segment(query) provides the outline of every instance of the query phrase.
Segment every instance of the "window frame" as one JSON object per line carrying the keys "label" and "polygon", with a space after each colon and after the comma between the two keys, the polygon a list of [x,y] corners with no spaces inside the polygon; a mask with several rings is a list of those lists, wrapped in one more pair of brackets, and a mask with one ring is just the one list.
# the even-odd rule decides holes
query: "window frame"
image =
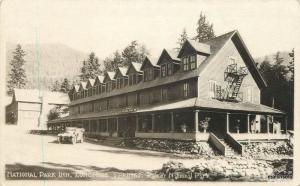
{"label": "window frame", "polygon": [[173,64],[172,63],[168,63],[167,66],[167,75],[169,76],[173,74]]}
{"label": "window frame", "polygon": [[189,66],[188,57],[183,57],[182,61],[183,59],[182,63],[183,67],[183,71],[188,71],[189,70]]}
{"label": "window frame", "polygon": [[183,84],[183,97],[185,98],[189,97],[189,84],[190,83],[186,82],[184,83]]}
{"label": "window frame", "polygon": [[161,67],[161,77],[166,77],[167,73],[167,71],[166,64],[162,64]]}
{"label": "window frame", "polygon": [[[193,55],[189,56],[189,66],[190,70],[193,70],[197,68],[197,60],[196,55]],[[192,66],[193,64],[193,68]]]}

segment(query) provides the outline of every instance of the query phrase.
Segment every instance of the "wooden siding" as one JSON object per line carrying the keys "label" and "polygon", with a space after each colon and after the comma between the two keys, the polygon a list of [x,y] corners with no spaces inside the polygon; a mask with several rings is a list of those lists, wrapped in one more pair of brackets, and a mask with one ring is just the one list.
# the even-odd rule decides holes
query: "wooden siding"
{"label": "wooden siding", "polygon": [[[198,93],[198,97],[203,98],[209,98],[209,81],[212,80],[218,82],[221,86],[225,85],[224,78],[224,72],[226,68],[229,64],[230,57],[234,57],[236,59],[238,66],[246,66],[236,47],[235,46],[232,41],[229,41],[220,52],[216,55],[214,60],[209,64],[206,67],[206,68],[199,77],[198,86],[199,88]],[[245,94],[246,87],[253,87],[252,99],[253,101],[251,102],[258,104],[260,103],[260,90],[257,85],[252,76],[250,72],[244,79],[241,87],[240,92],[244,92],[242,93]]]}

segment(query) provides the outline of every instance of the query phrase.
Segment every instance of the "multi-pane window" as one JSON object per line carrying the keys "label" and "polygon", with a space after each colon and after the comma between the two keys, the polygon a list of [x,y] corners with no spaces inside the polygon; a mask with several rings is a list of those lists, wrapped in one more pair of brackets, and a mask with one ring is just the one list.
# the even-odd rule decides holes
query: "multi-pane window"
{"label": "multi-pane window", "polygon": [[145,68],[144,74],[145,72],[144,77],[144,81],[148,81],[153,80],[153,69],[151,68],[147,68],[146,70]]}
{"label": "multi-pane window", "polygon": [[138,79],[137,81],[138,78],[138,75],[136,74],[130,74],[129,77],[129,85],[133,85],[138,83]]}
{"label": "multi-pane window", "polygon": [[168,63],[167,66],[167,73],[168,75],[172,75],[173,71],[173,70],[172,66],[173,67],[172,63]]}
{"label": "multi-pane window", "polygon": [[183,60],[183,71],[187,71],[188,69],[189,64],[188,63],[188,57],[184,57]]}
{"label": "multi-pane window", "polygon": [[123,87],[124,87],[124,79],[122,78],[117,78],[116,82],[117,80],[116,84],[118,85],[116,85],[117,89],[119,89]]}
{"label": "multi-pane window", "polygon": [[189,96],[189,84],[188,83],[184,83],[183,86],[183,97],[185,97],[185,98]]}
{"label": "multi-pane window", "polygon": [[102,84],[102,88],[101,92],[106,92],[106,85],[104,84]]}
{"label": "multi-pane window", "polygon": [[166,76],[166,65],[164,64],[162,65],[161,66],[161,76],[164,77]]}
{"label": "multi-pane window", "polygon": [[190,58],[190,69],[192,70],[196,68],[196,57],[197,56],[194,55],[190,56],[189,60]]}
{"label": "multi-pane window", "polygon": [[212,98],[219,98],[223,95],[220,94],[222,94],[222,90],[220,89],[222,89],[220,84],[219,84],[215,81],[210,80],[209,83],[209,97]]}
{"label": "multi-pane window", "polygon": [[112,90],[112,82],[110,81],[106,83],[106,91],[108,92]]}
{"label": "multi-pane window", "polygon": [[97,94],[96,93],[96,87],[93,87],[92,91],[93,89],[92,94],[93,95]]}
{"label": "multi-pane window", "polygon": [[162,101],[167,101],[168,97],[167,99],[167,88],[162,88]]}

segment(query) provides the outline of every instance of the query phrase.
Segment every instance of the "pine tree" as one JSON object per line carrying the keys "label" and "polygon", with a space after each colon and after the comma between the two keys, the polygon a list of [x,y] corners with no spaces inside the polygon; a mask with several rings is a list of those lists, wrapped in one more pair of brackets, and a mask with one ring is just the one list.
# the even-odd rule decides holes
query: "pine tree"
{"label": "pine tree", "polygon": [[210,24],[206,19],[206,17],[201,11],[200,15],[199,20],[198,18],[196,33],[197,33],[194,39],[199,42],[203,42],[210,39],[215,37],[214,31],[213,28],[213,24]]}
{"label": "pine tree", "polygon": [[60,88],[60,92],[64,92],[65,93],[69,92],[69,91],[71,87],[71,86],[68,79],[66,78],[64,78],[63,82],[61,84]]}
{"label": "pine tree", "polygon": [[184,28],[181,34],[179,39],[178,40],[177,45],[178,43],[178,48],[177,46],[176,50],[180,50],[184,43],[188,38],[188,36],[185,28]]}
{"label": "pine tree", "polygon": [[135,62],[142,63],[148,53],[148,52],[145,46],[144,45],[140,45],[136,40],[134,40],[124,49],[122,53],[123,61],[123,66],[124,66],[128,67],[131,62]]}
{"label": "pine tree", "polygon": [[94,52],[91,52],[91,53],[88,58],[88,59],[83,61],[83,66],[81,68],[81,74],[79,76],[81,80],[82,81],[86,81],[90,78],[94,78],[98,75],[102,73],[102,71],[100,69],[99,59],[96,57]]}
{"label": "pine tree", "polygon": [[24,68],[24,64],[27,62],[23,59],[26,54],[24,50],[22,48],[20,44],[18,44],[14,52],[13,53],[13,58],[10,62],[11,69],[7,83],[7,94],[12,96],[14,88],[25,88],[26,84],[26,73]]}
{"label": "pine tree", "polygon": [[293,48],[291,53],[289,53],[290,58],[291,56],[291,61],[289,63],[288,67],[289,71],[291,74],[291,76],[290,81],[294,81],[294,50]]}
{"label": "pine tree", "polygon": [[113,57],[109,57],[104,60],[104,63],[105,71],[113,71],[117,69],[119,67],[123,66],[124,64],[123,65],[123,60],[122,56],[119,52],[118,50],[114,52]]}

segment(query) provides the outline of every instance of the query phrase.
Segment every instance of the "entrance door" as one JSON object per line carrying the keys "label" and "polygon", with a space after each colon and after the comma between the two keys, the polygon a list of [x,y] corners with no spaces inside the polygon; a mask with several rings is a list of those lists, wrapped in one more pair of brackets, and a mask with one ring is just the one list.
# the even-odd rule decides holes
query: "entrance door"
{"label": "entrance door", "polygon": [[210,113],[206,115],[208,116],[207,117],[211,118],[210,119],[208,128],[208,132],[212,132],[213,133],[219,138],[224,138],[226,133],[226,116],[224,114],[214,113]]}

